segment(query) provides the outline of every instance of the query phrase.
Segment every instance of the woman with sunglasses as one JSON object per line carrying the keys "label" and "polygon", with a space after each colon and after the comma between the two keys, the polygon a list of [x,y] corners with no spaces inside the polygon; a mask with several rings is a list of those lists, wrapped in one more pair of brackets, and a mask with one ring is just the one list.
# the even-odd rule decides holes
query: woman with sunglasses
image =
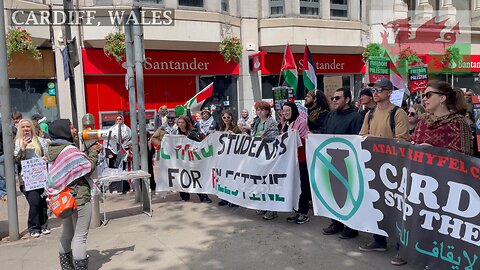
{"label": "woman with sunglasses", "polygon": [[420,104],[414,104],[410,106],[407,112],[409,125],[409,135],[412,135],[415,129],[415,128],[419,121],[422,115],[423,116],[425,113],[425,108]]}
{"label": "woman with sunglasses", "polygon": [[[46,158],[48,147],[48,142],[44,139],[38,136],[33,122],[29,119],[21,119],[18,123],[18,128],[15,141],[14,155],[15,161],[21,164],[21,161],[37,158]],[[24,185],[22,178],[23,173],[20,173],[20,190],[24,193],[29,205],[28,220],[28,230],[32,238],[37,238],[42,234],[46,235],[50,233],[47,221],[48,220],[46,196],[44,194],[44,188],[37,189],[26,191]]]}
{"label": "woman with sunglasses", "polygon": [[469,155],[473,155],[473,140],[470,128],[465,119],[467,105],[461,91],[455,91],[449,83],[441,81],[431,81],[428,85],[423,98],[426,110],[428,114],[420,120],[410,138],[412,142],[422,145],[430,145],[438,147],[442,147],[458,151]]}
{"label": "woman with sunglasses", "polygon": [[[221,120],[220,127],[219,131],[227,132],[231,132],[235,134],[239,134],[242,133],[240,129],[237,125],[233,118],[233,113],[229,110],[224,110],[221,114]],[[237,205],[228,202],[228,201],[221,199],[218,204],[219,206],[223,206],[228,205],[231,207],[236,207]]]}

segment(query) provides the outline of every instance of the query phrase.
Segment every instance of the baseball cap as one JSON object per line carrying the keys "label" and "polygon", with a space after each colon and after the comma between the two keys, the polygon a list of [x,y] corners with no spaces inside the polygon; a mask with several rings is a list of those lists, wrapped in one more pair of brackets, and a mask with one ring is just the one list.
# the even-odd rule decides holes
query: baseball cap
{"label": "baseball cap", "polygon": [[173,111],[169,111],[166,116],[168,118],[175,118],[176,116],[175,112]]}
{"label": "baseball cap", "polygon": [[368,96],[373,97],[373,95],[371,89],[372,88],[365,88],[360,92],[359,96],[360,98],[363,94],[364,95]]}
{"label": "baseball cap", "polygon": [[373,83],[371,83],[367,86],[373,87],[371,86],[377,85],[383,88],[386,88],[390,90],[394,90],[394,88],[393,84],[389,79],[385,78],[381,78],[377,80]]}

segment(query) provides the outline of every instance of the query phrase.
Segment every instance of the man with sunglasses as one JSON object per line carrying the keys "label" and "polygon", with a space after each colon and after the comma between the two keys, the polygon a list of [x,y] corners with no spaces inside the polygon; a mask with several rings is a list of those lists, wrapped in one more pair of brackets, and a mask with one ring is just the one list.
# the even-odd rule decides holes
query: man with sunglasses
{"label": "man with sunglasses", "polygon": [[[345,88],[341,88],[336,90],[333,97],[331,97],[333,109],[329,114],[326,123],[325,134],[331,134],[354,135],[358,134],[362,126],[363,118],[355,109],[351,107],[352,95],[350,90]],[[338,221],[333,219],[329,227],[323,229],[325,235],[332,235],[342,232],[339,236],[342,239],[350,239],[358,236],[358,231],[352,229]]]}
{"label": "man with sunglasses", "polygon": [[[359,135],[366,136],[377,136],[375,137],[402,139],[406,140],[408,137],[408,118],[406,112],[390,102],[390,97],[394,88],[394,87],[391,81],[385,78],[382,78],[368,85],[372,87],[373,99],[377,104],[375,108],[369,111],[366,115]],[[364,246],[360,246],[359,249],[363,251],[387,251],[387,241],[385,236],[377,235],[373,235],[374,241]],[[394,119],[391,119],[392,115]]]}

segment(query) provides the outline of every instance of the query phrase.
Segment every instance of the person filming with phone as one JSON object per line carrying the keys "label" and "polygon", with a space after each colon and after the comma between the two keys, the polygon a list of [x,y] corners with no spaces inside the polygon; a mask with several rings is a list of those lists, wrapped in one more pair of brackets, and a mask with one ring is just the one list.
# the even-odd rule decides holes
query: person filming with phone
{"label": "person filming with phone", "polygon": [[[20,165],[22,160],[26,160],[36,158],[44,158],[47,154],[48,144],[46,140],[37,136],[33,122],[29,119],[21,119],[18,124],[18,129],[15,141],[14,156],[16,162]],[[46,195],[44,193],[44,188],[26,191],[24,186],[22,173],[20,173],[20,189],[25,195],[29,205],[28,220],[28,230],[31,237],[38,238],[41,234],[45,235],[50,233],[47,221],[48,221]]]}

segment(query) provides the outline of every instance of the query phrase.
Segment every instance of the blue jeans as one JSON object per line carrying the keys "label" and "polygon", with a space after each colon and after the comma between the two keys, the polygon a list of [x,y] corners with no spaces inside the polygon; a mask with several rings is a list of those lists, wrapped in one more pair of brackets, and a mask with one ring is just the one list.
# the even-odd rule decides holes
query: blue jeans
{"label": "blue jeans", "polygon": [[5,172],[4,159],[3,155],[1,156],[0,157],[0,199],[7,195],[6,189]]}

